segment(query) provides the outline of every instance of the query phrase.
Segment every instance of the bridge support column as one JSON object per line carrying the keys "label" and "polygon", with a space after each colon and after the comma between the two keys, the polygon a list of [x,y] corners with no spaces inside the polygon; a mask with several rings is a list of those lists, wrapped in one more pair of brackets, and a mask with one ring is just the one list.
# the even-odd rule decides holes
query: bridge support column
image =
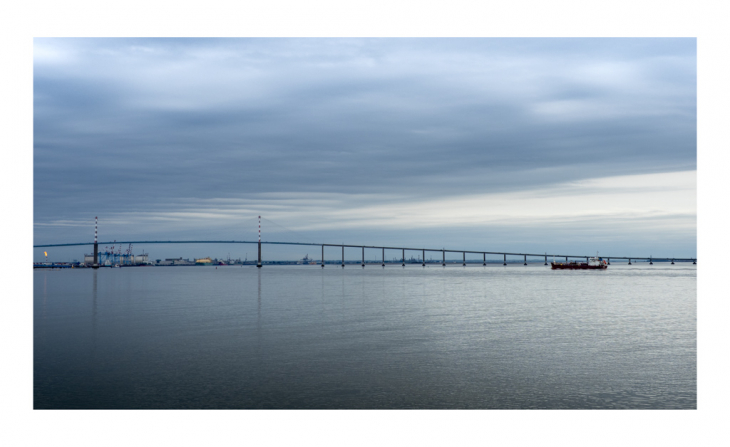
{"label": "bridge support column", "polygon": [[526,266],[527,264],[526,259],[526,255],[524,255],[524,264],[522,264]]}
{"label": "bridge support column", "polygon": [[425,267],[425,250],[423,250],[422,253],[422,266]]}
{"label": "bridge support column", "polygon": [[405,267],[405,256],[404,249],[402,249],[402,266]]}
{"label": "bridge support column", "polygon": [[545,258],[544,265],[548,265],[547,260],[547,255],[545,255]]}
{"label": "bridge support column", "polygon": [[568,262],[568,258],[566,255],[565,260],[566,264]]}
{"label": "bridge support column", "polygon": [[674,263],[674,259],[672,259],[671,264],[672,265],[676,264]]}
{"label": "bridge support column", "polygon": [[257,268],[261,268],[262,266],[261,251],[261,216],[258,216],[258,255]]}
{"label": "bridge support column", "polygon": [[342,268],[346,267],[345,266],[344,251],[344,244],[342,247]]}
{"label": "bridge support column", "polygon": [[384,248],[382,248],[382,267],[386,266],[385,265],[384,250]]}
{"label": "bridge support column", "polygon": [[365,248],[363,245],[362,250],[362,266],[364,269],[365,265],[365,261],[364,248]]}
{"label": "bridge support column", "polygon": [[650,259],[650,265],[653,265],[653,262],[651,256]]}
{"label": "bridge support column", "polygon": [[610,258],[607,258],[607,265],[611,265],[610,260]]}
{"label": "bridge support column", "polygon": [[99,265],[98,262],[98,217],[95,217],[95,226],[94,247],[94,252],[93,250],[94,256],[93,261],[92,268],[97,269],[98,269]]}
{"label": "bridge support column", "polygon": [[693,265],[696,265],[696,259],[693,259]]}
{"label": "bridge support column", "polygon": [[322,253],[321,262],[321,266],[323,269],[325,265],[324,254],[324,245],[322,245]]}
{"label": "bridge support column", "polygon": [[503,254],[503,265],[505,266],[507,265],[506,260],[506,254]]}
{"label": "bridge support column", "polygon": [[632,265],[630,257],[629,260],[628,265]]}
{"label": "bridge support column", "polygon": [[483,266],[486,266],[486,253],[483,253]]}
{"label": "bridge support column", "polygon": [[465,257],[465,252],[463,252],[463,266],[466,266]]}
{"label": "bridge support column", "polygon": [[442,266],[446,267],[445,258],[445,252],[446,251],[442,250]]}
{"label": "bridge support column", "polygon": [[262,267],[261,248],[261,242],[259,239],[258,244],[258,255],[257,268],[261,268]]}

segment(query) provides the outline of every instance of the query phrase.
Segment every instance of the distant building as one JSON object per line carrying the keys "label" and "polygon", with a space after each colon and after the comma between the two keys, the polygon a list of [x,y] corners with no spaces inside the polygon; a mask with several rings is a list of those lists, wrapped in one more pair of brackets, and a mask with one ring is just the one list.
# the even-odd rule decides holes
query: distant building
{"label": "distant building", "polygon": [[204,265],[208,264],[209,265],[213,263],[212,259],[208,257],[204,258],[196,259],[194,260],[196,265]]}

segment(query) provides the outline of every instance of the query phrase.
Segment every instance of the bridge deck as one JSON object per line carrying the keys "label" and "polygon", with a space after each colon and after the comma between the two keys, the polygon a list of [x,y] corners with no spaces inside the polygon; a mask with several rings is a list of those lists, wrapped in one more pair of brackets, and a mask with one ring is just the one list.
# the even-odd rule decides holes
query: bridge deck
{"label": "bridge deck", "polygon": [[[313,243],[299,242],[285,242],[261,241],[261,244],[292,245],[307,246],[330,247],[336,247],[387,250],[406,250],[411,251],[473,254],[532,257],[579,258],[587,258],[593,255],[576,255],[503,252],[424,248],[393,247],[387,246],[356,245],[344,244]],[[196,240],[189,240],[185,241],[120,241],[98,242],[99,245],[133,244],[137,245],[144,244],[258,244],[258,241],[214,240],[212,241]],[[696,258],[665,258],[626,256],[601,256],[602,258],[611,259],[641,260],[664,261],[696,261]],[[65,247],[94,245],[94,242],[82,242],[78,243],[52,244],[40,244],[32,246],[36,248]]]}

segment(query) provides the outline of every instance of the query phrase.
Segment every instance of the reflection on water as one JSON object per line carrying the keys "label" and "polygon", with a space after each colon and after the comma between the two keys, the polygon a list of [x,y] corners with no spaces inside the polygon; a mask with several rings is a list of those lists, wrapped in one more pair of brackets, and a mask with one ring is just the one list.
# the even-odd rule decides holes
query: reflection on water
{"label": "reflection on water", "polygon": [[[47,293],[47,272],[43,270],[43,276],[42,274],[43,280],[42,302],[41,317],[45,318],[46,309]],[[37,273],[35,276],[38,277]]]}
{"label": "reflection on water", "polygon": [[34,388],[35,408],[696,408],[696,266],[613,266],[606,272],[554,272],[541,266],[432,268],[412,267],[384,268],[325,268],[310,266],[246,268],[169,267],[35,272]]}
{"label": "reflection on water", "polygon": [[92,319],[91,323],[92,327],[91,336],[91,353],[92,359],[95,358],[97,343],[97,309],[98,287],[98,271],[95,269],[93,269],[92,274],[93,279],[92,282]]}
{"label": "reflection on water", "polygon": [[256,324],[257,346],[257,357],[260,358],[261,352],[262,331],[261,324],[261,269],[257,268],[257,317]]}

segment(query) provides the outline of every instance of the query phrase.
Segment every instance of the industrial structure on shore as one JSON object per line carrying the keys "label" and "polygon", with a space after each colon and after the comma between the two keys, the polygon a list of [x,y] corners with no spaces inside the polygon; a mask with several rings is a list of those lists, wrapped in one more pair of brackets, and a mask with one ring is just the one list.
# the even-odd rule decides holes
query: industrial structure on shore
{"label": "industrial structure on shore", "polygon": [[132,252],[132,246],[131,242],[123,253],[121,243],[117,245],[115,240],[111,247],[106,247],[100,252],[98,248],[96,221],[95,224],[95,234],[94,253],[84,255],[84,265],[93,267],[102,266],[110,267],[119,266],[150,265],[148,254],[144,253],[135,256]]}
{"label": "industrial structure on shore", "polygon": [[[149,256],[146,252],[139,255],[135,255],[131,253],[125,253],[115,252],[111,250],[98,251],[98,266],[111,266],[122,265],[126,266],[135,265],[150,265]],[[84,254],[84,265],[91,266],[94,264],[94,253],[90,254]]]}

